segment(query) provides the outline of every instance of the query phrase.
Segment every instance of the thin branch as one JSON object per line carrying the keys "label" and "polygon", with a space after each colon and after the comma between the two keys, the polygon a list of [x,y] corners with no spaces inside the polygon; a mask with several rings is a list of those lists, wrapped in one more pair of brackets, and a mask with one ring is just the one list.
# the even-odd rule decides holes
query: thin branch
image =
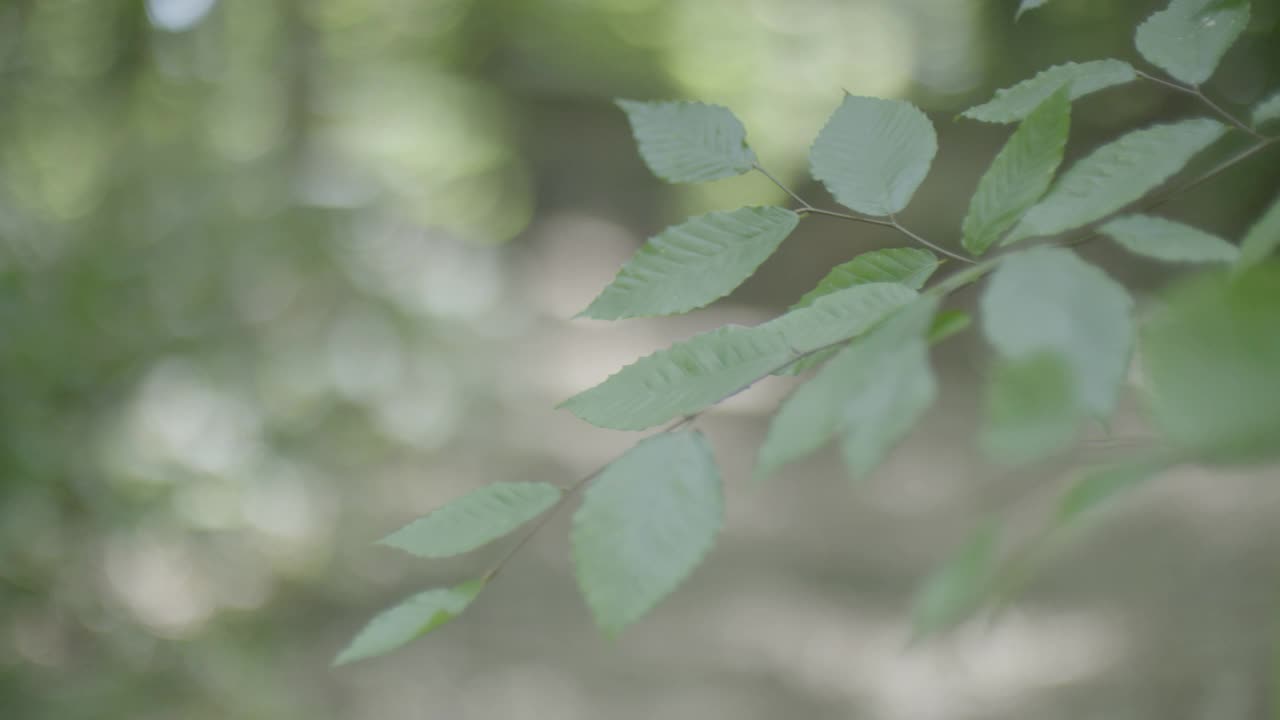
{"label": "thin branch", "polygon": [[800,211],[814,211],[813,207],[770,173],[762,166],[757,161],[753,165],[754,169],[758,171],[771,181],[775,185],[801,205]]}
{"label": "thin branch", "polygon": [[953,252],[934,244],[908,229],[899,223],[895,217],[891,215],[889,224],[918,243],[935,251],[949,257],[968,264],[974,265],[979,264],[975,260]]}
{"label": "thin branch", "polygon": [[875,218],[844,213],[811,207],[798,208],[796,212],[800,214],[814,214],[827,216],[861,223],[893,228],[895,225],[891,222]]}
{"label": "thin branch", "polygon": [[1203,92],[1198,86],[1187,86],[1155,76],[1139,70],[1135,70],[1136,74],[1142,78],[1174,90],[1197,98],[1204,104],[1238,129],[1260,140],[1267,139],[1253,128],[1243,122],[1209,98]]}

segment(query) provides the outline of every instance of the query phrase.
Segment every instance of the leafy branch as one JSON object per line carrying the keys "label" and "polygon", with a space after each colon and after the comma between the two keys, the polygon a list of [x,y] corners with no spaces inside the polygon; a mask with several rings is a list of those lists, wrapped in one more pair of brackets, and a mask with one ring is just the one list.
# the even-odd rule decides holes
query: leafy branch
{"label": "leafy branch", "polygon": [[[739,287],[780,247],[805,215],[819,215],[894,229],[919,246],[871,251],[838,265],[782,315],[753,327],[723,326],[650,354],[560,405],[594,426],[623,430],[662,428],[610,462],[563,488],[546,483],[495,483],[466,494],[385,538],[382,543],[425,557],[457,556],[525,528],[490,569],[472,581],[420,593],[375,617],[336,660],[344,663],[390,651],[456,617],[572,499],[582,498],[573,518],[571,544],[577,582],[600,629],[614,635],[652,609],[696,568],[713,544],[724,518],[721,479],[709,444],[692,426],[707,410],[770,376],[814,370],[778,408],[758,453],[754,474],[759,480],[835,440],[852,475],[869,474],[913,428],[937,396],[928,348],[971,324],[966,314],[941,309],[948,296],[985,279],[979,303],[982,333],[993,351],[977,445],[994,464],[1016,466],[1057,457],[1077,443],[1081,426],[1112,416],[1140,340],[1153,447],[1086,471],[1064,493],[1044,532],[1008,554],[999,522],[986,524],[922,585],[914,612],[917,636],[945,630],[992,600],[1003,602],[1030,577],[1036,562],[1066,528],[1174,463],[1254,464],[1280,460],[1280,331],[1280,264],[1268,259],[1280,246],[1280,196],[1238,243],[1148,212],[1280,143],[1260,128],[1280,118],[1280,92],[1259,103],[1247,124],[1212,101],[1200,88],[1248,21],[1248,2],[1174,0],[1139,26],[1134,40],[1140,54],[1172,78],[1161,78],[1114,59],[1053,66],[961,114],[971,120],[1018,125],[982,177],[959,230],[967,256],[932,244],[897,220],[928,173],[938,147],[930,118],[908,102],[845,95],[811,146],[810,172],[848,212],[816,208],[766,170],[747,143],[745,126],[726,108],[698,103],[618,101],[631,124],[641,156],[656,176],[673,183],[703,182],[759,171],[799,207],[747,207],[695,216],[650,238],[580,315],[604,320],[673,315],[705,307]],[[1195,97],[1222,120],[1200,117],[1135,129],[1097,148],[1060,173],[1075,99],[1141,78]],[[1138,321],[1133,297],[1104,270],[1082,260],[1072,248],[1102,238],[1153,261],[1204,265]],[[1234,128],[1256,140],[1188,181],[1161,190]],[[936,252],[967,266],[928,285],[940,262]],[[1206,383],[1205,374],[1233,378],[1231,383]],[[1046,3],[1023,1],[1020,13]]]}

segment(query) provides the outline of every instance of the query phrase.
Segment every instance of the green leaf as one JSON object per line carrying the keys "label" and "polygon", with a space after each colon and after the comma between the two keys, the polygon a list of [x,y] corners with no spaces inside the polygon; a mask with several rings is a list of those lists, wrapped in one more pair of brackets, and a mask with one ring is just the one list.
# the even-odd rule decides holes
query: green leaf
{"label": "green leaf", "polygon": [[643,102],[618,99],[617,104],[627,114],[642,157],[652,172],[661,179],[675,183],[703,182],[743,174],[753,168],[757,156],[745,143],[745,129],[731,111],[721,106],[690,102]]}
{"label": "green leaf", "polygon": [[1138,50],[1146,60],[1163,69],[1175,78],[1196,87],[1210,78],[1224,55],[1248,24],[1250,14],[1248,2],[1221,3],[1216,0],[1173,0],[1166,9],[1153,14],[1138,27],[1134,42]]}
{"label": "green leaf", "polygon": [[1109,502],[1122,493],[1141,484],[1169,466],[1168,459],[1140,458],[1109,465],[1087,469],[1081,475],[1064,494],[1059,503],[1056,521],[1059,526],[1065,526],[1076,522],[1082,517]]}
{"label": "green leaf", "polygon": [[929,251],[912,248],[891,248],[864,253],[845,263],[836,266],[810,291],[800,298],[790,309],[794,310],[811,305],[816,299],[836,291],[859,285],[874,283],[898,283],[918,291],[938,267],[938,259]]}
{"label": "green leaf", "polygon": [[697,336],[645,357],[625,367],[602,383],[568,399],[560,405],[585,421],[600,427],[624,430],[642,430],[703,409],[745,388],[760,378],[784,366],[794,356],[785,339],[778,332],[738,326],[727,326]]}
{"label": "green leaf", "polygon": [[715,212],[695,217],[652,238],[622,268],[616,277],[581,315],[592,318],[609,320],[680,313],[704,306],[729,293],[750,277],[792,231],[799,221],[799,215],[789,210],[776,207],[747,207],[727,212]]}
{"label": "green leaf", "polygon": [[336,658],[333,664],[340,665],[381,655],[396,649],[450,621],[467,608],[484,586],[483,580],[472,580],[451,588],[434,589],[412,596],[400,604],[374,617]]}
{"label": "green leaf", "polygon": [[1016,464],[1036,461],[1066,449],[1075,438],[1082,411],[1079,406],[1071,369],[1060,354],[1048,351],[1000,362],[987,388],[985,420],[980,443],[985,454],[992,459],[1003,463]]}
{"label": "green leaf", "polygon": [[[873,251],[859,255],[852,260],[835,267],[810,291],[790,308],[793,310],[809,306],[818,298],[839,290],[857,285],[880,282],[896,282],[918,291],[938,267],[939,263],[936,257],[928,251],[912,248],[892,248]],[[828,360],[837,350],[816,353],[800,360],[777,373],[781,375],[797,375]]]}
{"label": "green leaf", "polygon": [[473,550],[511,532],[556,504],[561,495],[560,489],[551,484],[539,482],[496,482],[473,491],[437,509],[381,540],[380,544],[398,548],[422,557],[448,557]]}
{"label": "green leaf", "polygon": [[998,526],[988,523],[978,528],[960,548],[925,580],[916,594],[912,610],[913,636],[918,639],[951,629],[966,619],[979,609],[988,596],[998,569],[1001,533]]}
{"label": "green leaf", "polygon": [[981,255],[1032,206],[1043,196],[1062,160],[1070,124],[1070,101],[1065,84],[1042,102],[1021,124],[998,155],[980,181],[962,226],[964,247],[975,255]]}
{"label": "green leaf", "polygon": [[946,310],[939,313],[934,320],[927,337],[929,344],[935,345],[950,337],[967,329],[972,323],[972,317],[968,313],[957,310]]}
{"label": "green leaf", "polygon": [[758,456],[756,478],[763,479],[785,464],[798,459],[822,446],[836,433],[844,434],[846,454],[851,470],[860,475],[868,473],[913,424],[932,401],[936,390],[924,337],[938,303],[934,298],[923,298],[918,302],[901,310],[839,352],[813,379],[802,385],[784,402],[774,417]]}
{"label": "green leaf", "polygon": [[1226,131],[1224,124],[1208,119],[1192,119],[1132,132],[1100,148],[1076,163],[1057,181],[1043,200],[1028,211],[1003,243],[1008,244],[1033,236],[1052,235],[1084,225],[1109,215],[1141,197],[1183,168],[1191,158],[1221,137]]}
{"label": "green leaf", "polygon": [[1186,451],[1199,461],[1226,463],[1266,461],[1280,456],[1280,262],[1270,261],[1234,276],[1229,272],[1200,274],[1169,292],[1162,307],[1143,324],[1142,353],[1148,387],[1148,408],[1154,424],[1173,445]]}
{"label": "green leaf", "polygon": [[723,505],[719,473],[710,449],[700,432],[661,433],[645,439],[605,469],[584,494],[582,504],[574,517],[571,541],[577,581],[600,629],[613,635],[640,618],[680,584],[708,553],[723,522]]}
{"label": "green leaf", "polygon": [[1261,101],[1254,109],[1252,113],[1252,119],[1254,127],[1257,128],[1274,121],[1280,120],[1280,91],[1278,91]]}
{"label": "green leaf", "polygon": [[758,327],[781,334],[788,346],[797,354],[808,353],[860,335],[873,327],[897,309],[910,303],[918,297],[918,292],[902,284],[877,282],[839,290],[815,299],[810,305],[793,310]]}
{"label": "green leaf", "polygon": [[1072,384],[1079,399],[1078,406],[1101,419],[1109,416],[1115,405],[1118,391],[1128,368],[1133,332],[1131,315],[1133,303],[1126,290],[1097,268],[1084,262],[1067,249],[1037,248],[1008,257],[995,271],[980,300],[984,333],[1003,358],[1021,359],[1045,350],[1060,354],[1071,371]]}
{"label": "green leaf", "polygon": [[874,216],[890,216],[904,209],[927,174],[937,149],[937,137],[931,122],[919,109],[904,101],[846,95],[840,107],[832,114],[811,148],[810,161],[813,178],[822,182],[837,201],[858,212]]}
{"label": "green leaf", "polygon": [[1015,16],[1015,21],[1021,18],[1024,13],[1047,4],[1048,0],[1021,0]]}
{"label": "green leaf", "polygon": [[1008,123],[1022,120],[1063,85],[1068,85],[1071,100],[1114,86],[1130,82],[1138,77],[1130,64],[1117,60],[1106,59],[1079,63],[1067,63],[1051,67],[1026,80],[1007,88],[998,90],[991,101],[964,111],[961,116],[980,121],[996,123]]}
{"label": "green leaf", "polygon": [[1241,244],[1237,269],[1242,270],[1258,264],[1273,254],[1280,245],[1280,194],[1261,217],[1254,223],[1246,234]]}
{"label": "green leaf", "polygon": [[1159,217],[1144,215],[1126,215],[1110,221],[1100,228],[1100,232],[1110,237],[1123,247],[1136,254],[1160,260],[1175,262],[1234,262],[1239,256],[1239,250],[1232,244],[1221,238],[1193,227]]}

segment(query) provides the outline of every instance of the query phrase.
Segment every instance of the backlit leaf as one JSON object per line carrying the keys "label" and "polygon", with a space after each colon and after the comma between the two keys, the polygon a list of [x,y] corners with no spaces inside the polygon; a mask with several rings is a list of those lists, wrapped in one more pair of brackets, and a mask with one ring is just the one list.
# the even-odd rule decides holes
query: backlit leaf
{"label": "backlit leaf", "polygon": [[1222,2],[1218,0],[1173,0],[1166,9],[1153,14],[1138,27],[1135,37],[1136,48],[1146,60],[1163,69],[1175,78],[1190,85],[1199,85],[1210,78],[1224,55],[1248,24],[1250,15],[1248,2]]}
{"label": "backlit leaf", "polygon": [[1003,243],[1007,244],[1030,237],[1055,234],[1088,224],[1122,208],[1143,196],[1183,168],[1191,158],[1221,137],[1227,129],[1222,123],[1208,119],[1192,119],[1132,132],[1096,150],[1076,163],[1059,178],[1043,200],[1029,210]]}
{"label": "backlit leaf", "polygon": [[1049,68],[1026,80],[1007,88],[998,90],[991,101],[964,111],[961,116],[980,121],[998,123],[1016,122],[1023,119],[1062,86],[1067,85],[1070,99],[1074,100],[1097,91],[1133,81],[1138,77],[1133,68],[1127,63],[1117,60],[1106,59],[1077,63],[1067,63]]}
{"label": "backlit leaf", "polygon": [[904,101],[846,95],[840,107],[832,114],[811,148],[810,161],[813,177],[822,182],[837,201],[858,212],[875,216],[893,215],[904,209],[927,174],[937,149],[936,133],[930,121],[919,109]]}
{"label": "backlit leaf", "polygon": [[756,157],[745,141],[745,129],[731,111],[721,106],[690,102],[643,102],[618,99],[617,104],[627,114],[642,157],[653,173],[661,179],[675,183],[703,182],[742,174],[753,168]]}
{"label": "backlit leaf", "polygon": [[972,323],[972,316],[965,312],[957,310],[945,310],[937,314],[927,336],[928,342],[932,345],[938,344],[944,340],[967,329]]}
{"label": "backlit leaf", "polygon": [[715,212],[695,217],[652,238],[622,268],[616,277],[581,315],[588,317],[609,320],[680,313],[704,306],[734,290],[744,281],[773,253],[799,222],[799,215],[789,210],[776,207],[748,207],[726,212]]}
{"label": "backlit leaf", "polygon": [[964,247],[975,255],[981,255],[1033,205],[1045,194],[1062,159],[1070,124],[1070,103],[1065,85],[1052,94],[1023,121],[998,155],[979,183],[962,226]]}
{"label": "backlit leaf", "polygon": [[1061,498],[1056,519],[1059,525],[1071,524],[1109,502],[1122,493],[1133,488],[1149,479],[1169,465],[1168,459],[1139,458],[1085,470]]}
{"label": "backlit leaf", "polygon": [[1239,249],[1221,238],[1188,225],[1154,216],[1144,215],[1126,215],[1110,221],[1101,227],[1100,231],[1131,252],[1160,260],[1178,262],[1234,262],[1239,256]]}
{"label": "backlit leaf", "polygon": [[553,485],[540,482],[496,482],[477,489],[445,505],[381,540],[380,544],[396,547],[422,557],[446,557],[470,551],[507,534],[550,508],[560,499],[561,491]]}
{"label": "backlit leaf", "polygon": [[723,506],[719,473],[710,449],[700,432],[661,433],[645,439],[605,469],[587,490],[572,523],[572,552],[578,584],[600,628],[613,635],[645,614],[682,582],[710,550],[723,521]]}
{"label": "backlit leaf", "polygon": [[797,354],[807,353],[862,334],[877,324],[897,309],[910,303],[918,297],[918,293],[907,286],[897,283],[876,282],[847,288],[816,298],[810,305],[792,310],[777,318],[761,325],[758,329],[768,329],[781,334],[788,346]]}
{"label": "backlit leaf", "polygon": [[448,622],[465,610],[485,585],[482,580],[472,580],[454,587],[430,590],[413,596],[396,606],[374,617],[336,658],[334,664],[339,665],[381,655],[396,649]]}

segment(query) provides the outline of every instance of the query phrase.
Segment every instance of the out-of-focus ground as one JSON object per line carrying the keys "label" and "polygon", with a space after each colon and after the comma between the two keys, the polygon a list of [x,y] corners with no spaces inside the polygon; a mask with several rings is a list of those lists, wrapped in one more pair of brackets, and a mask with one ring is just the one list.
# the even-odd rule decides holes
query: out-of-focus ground
{"label": "out-of-focus ground", "polygon": [[[1004,517],[1017,538],[1033,536],[1069,475],[1067,461],[1014,471],[985,465],[972,448],[986,351],[972,330],[935,352],[943,396],[920,428],[874,476],[852,482],[829,451],[757,487],[747,477],[767,417],[792,381],[773,379],[702,419],[726,476],[730,518],[717,548],[682,589],[616,641],[597,634],[576,591],[567,558],[566,517],[557,517],[458,621],[394,656],[333,671],[328,662],[370,615],[409,593],[466,578],[502,552],[502,544],[453,561],[419,562],[372,542],[448,499],[491,480],[570,481],[629,446],[638,435],[594,429],[552,406],[642,354],[723,322],[755,323],[779,312],[839,261],[904,240],[881,230],[811,217],[751,281],[724,302],[685,317],[617,323],[572,320],[644,238],[691,213],[787,200],[759,175],[693,187],[665,187],[644,170],[612,97],[693,98],[732,106],[764,163],[815,203],[830,201],[805,175],[807,145],[842,92],[911,98],[934,118],[943,148],[904,220],[923,235],[953,246],[970,192],[1009,129],[951,119],[998,88],[1060,61],[1134,56],[1131,28],[1162,3],[1054,2],[1013,24],[1014,3],[847,0],[7,0],[0,3],[0,711],[3,720],[723,718],[1050,719],[1258,718],[1275,716],[1279,489],[1274,468],[1228,473],[1179,468],[1110,509],[1048,559],[1012,608],[943,639],[909,647],[908,605],[916,583],[986,518]],[[1238,168],[1167,208],[1171,214],[1234,238],[1274,195],[1280,174],[1271,156]],[[1072,158],[1133,124],[1201,112],[1191,99],[1137,84],[1079,102],[1073,117]],[[1276,5],[1255,1],[1253,24],[1207,90],[1235,110],[1280,84],[1280,32]],[[1113,457],[1142,442],[1144,428],[1131,397],[1106,440],[1095,430],[1077,452],[1084,461]],[[1177,274],[1092,246],[1085,252],[1145,298]]]}

